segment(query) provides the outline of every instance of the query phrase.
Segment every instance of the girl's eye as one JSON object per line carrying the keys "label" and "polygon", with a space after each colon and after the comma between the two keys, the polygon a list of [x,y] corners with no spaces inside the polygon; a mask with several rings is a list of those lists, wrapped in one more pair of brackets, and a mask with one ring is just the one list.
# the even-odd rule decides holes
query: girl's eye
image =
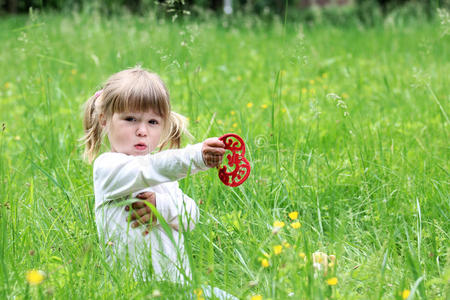
{"label": "girl's eye", "polygon": [[154,119],[150,120],[149,123],[153,125],[157,125],[158,123],[158,121]]}
{"label": "girl's eye", "polygon": [[131,122],[137,120],[133,117],[129,116],[125,118],[125,120]]}

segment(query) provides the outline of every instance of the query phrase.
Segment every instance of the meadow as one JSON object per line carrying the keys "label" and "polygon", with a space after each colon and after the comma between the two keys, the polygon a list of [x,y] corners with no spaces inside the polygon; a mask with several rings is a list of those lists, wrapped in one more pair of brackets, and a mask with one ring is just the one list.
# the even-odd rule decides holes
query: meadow
{"label": "meadow", "polygon": [[[96,13],[50,14],[32,13],[28,16],[4,17],[0,20],[0,123],[0,299],[73,299],[188,299],[204,283],[224,289],[242,299],[446,299],[450,293],[449,151],[450,43],[448,20],[400,22],[391,18],[371,27],[356,23],[351,26],[311,25],[273,20],[268,24],[255,17],[172,21],[153,17],[124,15],[106,17]],[[170,90],[173,109],[189,118],[193,142],[230,132],[238,133],[247,144],[247,155],[253,169],[249,179],[238,188],[224,187],[213,170],[183,179],[180,184],[185,193],[197,201],[201,211],[201,218],[194,231],[186,234],[194,274],[192,284],[185,288],[158,281],[136,282],[130,272],[109,267],[101,250],[95,226],[92,168],[82,157],[82,105],[112,73],[139,64],[161,75]],[[312,256],[316,250],[336,257],[335,262],[329,261],[327,273],[314,267]],[[25,275],[33,269],[45,272],[42,283],[37,273],[33,280]]]}

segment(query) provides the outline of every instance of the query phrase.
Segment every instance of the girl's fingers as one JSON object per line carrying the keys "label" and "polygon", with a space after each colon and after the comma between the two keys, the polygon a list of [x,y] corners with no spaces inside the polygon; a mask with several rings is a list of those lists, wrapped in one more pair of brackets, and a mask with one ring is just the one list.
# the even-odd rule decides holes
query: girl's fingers
{"label": "girl's fingers", "polygon": [[137,209],[142,208],[147,206],[144,201],[138,201],[133,203],[131,204],[133,205],[131,205],[133,209]]}
{"label": "girl's fingers", "polygon": [[[151,201],[154,201],[155,194],[154,193],[146,192],[141,194],[140,194],[135,197],[142,199],[146,199],[143,201],[139,201],[132,203],[132,208],[135,209],[141,208],[144,207],[148,207],[148,203],[154,204],[155,203]],[[146,194],[147,193],[151,196],[148,197],[142,198],[140,198],[142,194]]]}
{"label": "girl's fingers", "polygon": [[154,193],[150,192],[143,192],[139,194],[135,197],[137,198],[142,199],[149,199],[153,197],[154,195]]}
{"label": "girl's fingers", "polygon": [[144,207],[139,209],[138,209],[133,212],[130,217],[130,220],[139,220],[141,219],[148,214],[152,213],[149,207]]}
{"label": "girl's fingers", "polygon": [[218,156],[212,156],[208,158],[208,160],[209,162],[217,164],[221,162],[222,161],[222,157]]}
{"label": "girl's fingers", "polygon": [[208,152],[204,153],[204,156],[208,158],[217,158],[219,159],[223,157],[225,155],[218,153],[213,153]]}
{"label": "girl's fingers", "polygon": [[205,160],[206,165],[208,165],[210,167],[215,167],[220,165],[223,159],[223,156],[219,155],[206,155]]}
{"label": "girl's fingers", "polygon": [[131,224],[132,229],[140,226],[140,225],[149,223],[149,221],[153,219],[156,221],[156,217],[153,216],[152,211],[148,204],[156,205],[155,202],[156,194],[152,192],[144,192],[137,195],[136,198],[142,199],[144,201],[138,201],[126,206],[125,209],[127,211],[133,210],[129,217],[128,216],[127,221],[136,221]]}
{"label": "girl's fingers", "polygon": [[224,156],[226,151],[225,148],[225,144],[217,138],[210,138],[205,140],[203,145],[202,152],[203,158],[205,162],[205,164],[209,167],[215,167],[220,165]]}
{"label": "girl's fingers", "polygon": [[210,149],[204,149],[203,154],[203,155],[218,156],[223,156],[225,153],[225,149],[217,148],[212,148]]}
{"label": "girl's fingers", "polygon": [[206,144],[208,147],[219,148],[223,149],[225,146],[225,144],[221,141],[217,139],[218,140],[215,140],[211,141]]}
{"label": "girl's fingers", "polygon": [[148,223],[151,217],[151,216],[152,215],[149,214],[145,215],[140,219],[132,223],[131,227],[134,228],[135,228],[141,225]]}
{"label": "girl's fingers", "polygon": [[218,155],[223,156],[225,154],[226,150],[223,148],[217,148],[205,147],[202,152],[203,152],[204,155]]}
{"label": "girl's fingers", "polygon": [[205,152],[224,153],[225,151],[225,144],[217,138],[209,138],[204,141],[202,150],[205,154]]}
{"label": "girl's fingers", "polygon": [[220,140],[216,137],[212,138],[209,138],[204,141],[204,144],[208,146],[215,147],[225,148],[225,144]]}

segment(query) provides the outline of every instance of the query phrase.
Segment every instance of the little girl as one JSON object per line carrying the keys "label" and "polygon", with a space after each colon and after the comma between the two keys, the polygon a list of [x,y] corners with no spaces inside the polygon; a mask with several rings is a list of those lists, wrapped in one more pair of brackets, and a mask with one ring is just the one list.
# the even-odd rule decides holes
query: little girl
{"label": "little girl", "polygon": [[[90,163],[95,159],[93,170],[95,201],[95,216],[100,241],[112,250],[109,260],[131,265],[134,276],[147,280],[152,272],[155,279],[183,283],[191,278],[189,263],[184,247],[183,232],[192,230],[198,219],[198,209],[196,203],[180,190],[177,180],[192,174],[220,165],[225,152],[224,145],[218,138],[210,138],[201,143],[181,149],[173,149],[152,153],[155,149],[172,148],[179,148],[181,136],[186,132],[185,118],[171,110],[168,92],[163,82],[157,75],[137,67],[116,73],[109,78],[101,91],[96,92],[85,104],[84,128],[85,154]],[[152,192],[155,197],[153,203],[159,216],[148,229],[143,226],[136,228],[129,226],[128,213],[124,208],[124,201],[145,192]],[[100,149],[104,134],[108,137],[111,150],[95,158]],[[218,290],[224,294],[215,296],[221,298],[227,293]]]}

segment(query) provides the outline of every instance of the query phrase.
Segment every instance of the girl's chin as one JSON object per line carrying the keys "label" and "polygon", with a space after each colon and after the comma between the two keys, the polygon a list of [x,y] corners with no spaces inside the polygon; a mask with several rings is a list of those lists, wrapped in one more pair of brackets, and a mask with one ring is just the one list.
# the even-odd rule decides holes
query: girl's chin
{"label": "girl's chin", "polygon": [[149,152],[147,151],[135,151],[135,153],[131,155],[137,156],[141,156],[149,154]]}
{"label": "girl's chin", "polygon": [[147,151],[139,151],[135,149],[131,150],[133,151],[126,151],[122,152],[118,151],[112,151],[114,152],[118,152],[131,156],[141,156],[149,154],[149,152]]}

